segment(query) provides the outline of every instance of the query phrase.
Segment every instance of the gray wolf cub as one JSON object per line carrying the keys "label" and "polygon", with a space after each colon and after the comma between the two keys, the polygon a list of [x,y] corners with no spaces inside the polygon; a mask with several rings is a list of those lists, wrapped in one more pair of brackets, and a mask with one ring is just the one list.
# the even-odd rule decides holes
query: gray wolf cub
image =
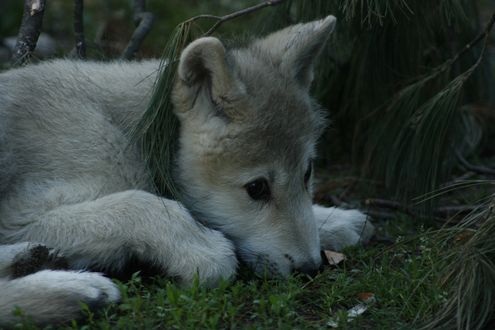
{"label": "gray wolf cub", "polygon": [[132,257],[156,266],[186,285],[197,275],[203,285],[214,286],[221,278],[230,279],[235,273],[239,257],[256,271],[282,276],[298,271],[311,274],[321,266],[321,248],[336,250],[369,239],[374,229],[361,212],[312,205],[312,160],[315,156],[315,143],[323,128],[323,115],[308,94],[313,75],[313,62],[334,28],[335,18],[331,17],[289,27],[254,41],[244,48],[226,49],[220,40],[212,37],[200,38],[188,45],[181,55],[173,95],[174,110],[181,123],[177,159],[173,172],[183,194],[181,203],[156,195],[137,145],[130,146],[129,132],[137,124],[146,108],[160,61],[98,63],[67,60],[56,60],[0,73],[0,245],[0,324],[15,322],[11,312],[18,305],[38,323],[70,319],[78,314],[78,301],[95,304],[118,300],[118,289],[101,274],[90,272],[43,270],[15,279],[11,273],[12,264],[39,244],[60,251],[73,270],[117,271]]}

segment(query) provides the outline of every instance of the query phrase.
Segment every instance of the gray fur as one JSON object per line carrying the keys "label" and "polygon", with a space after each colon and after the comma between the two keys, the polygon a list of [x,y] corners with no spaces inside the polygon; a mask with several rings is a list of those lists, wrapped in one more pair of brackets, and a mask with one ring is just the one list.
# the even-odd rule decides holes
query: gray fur
{"label": "gray fur", "polygon": [[[320,248],[339,248],[367,240],[374,230],[361,212],[313,206],[311,202],[311,184],[305,187],[303,178],[311,158],[315,157],[315,143],[323,128],[324,117],[308,94],[312,73],[313,59],[333,29],[335,19],[330,16],[324,20],[301,24],[279,31],[244,48],[229,50],[216,38],[202,38],[191,43],[182,53],[173,100],[181,128],[175,177],[184,194],[183,205],[155,195],[137,146],[130,145],[129,133],[139,120],[148,102],[159,64],[155,61],[103,63],[57,60],[0,73],[0,244],[11,244],[0,247],[0,273],[5,279],[0,282],[0,324],[12,324],[11,310],[17,305],[39,322],[50,322],[77,317],[79,300],[97,304],[118,300],[118,293],[114,285],[98,273],[42,271],[17,279],[9,279],[8,270],[16,255],[28,248],[23,242],[38,242],[61,251],[72,269],[120,270],[132,256],[152,264],[187,285],[197,274],[203,284],[213,286],[222,278],[232,278],[237,268],[236,252],[257,271],[285,276],[297,269],[316,268],[320,263]],[[259,177],[268,179],[272,193],[269,202],[254,201],[248,195],[244,185]],[[56,281],[64,284],[54,288]]]}

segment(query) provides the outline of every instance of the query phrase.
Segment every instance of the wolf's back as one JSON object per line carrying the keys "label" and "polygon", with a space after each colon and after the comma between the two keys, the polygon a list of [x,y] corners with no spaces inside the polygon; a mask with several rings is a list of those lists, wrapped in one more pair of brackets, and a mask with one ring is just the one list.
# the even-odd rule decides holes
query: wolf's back
{"label": "wolf's back", "polygon": [[114,62],[104,63],[67,60],[54,60],[7,71],[0,74],[0,201],[6,196],[12,184],[22,183],[16,177],[24,178],[28,175],[40,177],[52,173],[71,173],[74,169],[83,171],[81,166],[71,165],[70,161],[79,158],[81,163],[86,159],[95,159],[106,151],[97,150],[86,157],[80,150],[101,146],[102,136],[113,129],[124,133],[126,128],[133,127],[145,110],[158,67],[159,62],[154,60],[138,62]]}
{"label": "wolf's back", "polygon": [[15,173],[15,161],[13,155],[12,147],[7,140],[7,128],[9,124],[9,119],[5,109],[11,105],[8,96],[8,87],[6,86],[4,78],[0,74],[0,201],[5,193]]}

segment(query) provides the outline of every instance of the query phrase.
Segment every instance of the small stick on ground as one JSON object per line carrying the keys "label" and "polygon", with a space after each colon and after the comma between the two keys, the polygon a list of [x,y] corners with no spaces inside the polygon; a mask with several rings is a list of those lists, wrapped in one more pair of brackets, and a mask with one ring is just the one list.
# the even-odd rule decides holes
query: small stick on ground
{"label": "small stick on ground", "polygon": [[41,31],[42,24],[46,0],[25,0],[24,5],[24,12],[15,47],[12,58],[13,66],[19,66],[25,64],[30,59],[35,48]]}
{"label": "small stick on ground", "polygon": [[370,198],[365,200],[365,205],[368,207],[382,208],[387,209],[396,210],[406,214],[413,215],[413,213],[409,207],[398,202],[389,200],[381,199],[376,199]]}
{"label": "small stick on ground", "polygon": [[134,0],[134,21],[136,28],[128,44],[121,57],[122,59],[129,60],[134,58],[136,53],[139,49],[144,39],[147,35],[151,29],[154,19],[153,13],[145,11],[145,0]]}
{"label": "small stick on ground", "polygon": [[75,52],[77,57],[81,59],[86,59],[86,46],[84,32],[83,18],[84,2],[83,0],[75,0],[74,15],[74,24],[75,46]]}

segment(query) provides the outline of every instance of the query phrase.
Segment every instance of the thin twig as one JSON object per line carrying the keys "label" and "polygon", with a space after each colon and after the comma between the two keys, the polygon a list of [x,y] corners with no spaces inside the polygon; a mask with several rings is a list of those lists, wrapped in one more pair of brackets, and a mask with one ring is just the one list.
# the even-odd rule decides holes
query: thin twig
{"label": "thin twig", "polygon": [[140,47],[143,41],[151,29],[154,19],[153,13],[145,11],[145,0],[134,0],[134,21],[136,28],[128,44],[121,57],[123,59],[129,60],[133,58]]}
{"label": "thin twig", "polygon": [[[474,65],[469,69],[466,72],[470,71],[473,72],[481,62],[484,56],[486,50],[489,37],[492,29],[495,24],[495,12],[494,12],[484,30],[468,43],[459,51],[452,57],[433,69],[433,70],[437,75],[449,69],[456,62],[466,53],[470,51],[473,47],[481,41],[484,40],[484,44],[480,55],[478,59]],[[465,77],[467,80],[470,76],[470,74]]]}
{"label": "thin twig", "polygon": [[446,188],[450,187],[454,185],[458,185],[459,183],[463,183],[472,178],[476,173],[472,171],[468,171],[458,177],[457,177],[450,181],[444,183],[439,187],[442,188]]}
{"label": "thin twig", "polygon": [[83,18],[84,4],[84,0],[75,0],[74,15],[74,24],[75,46],[75,52],[77,57],[81,59],[86,58],[86,46],[84,32]]}
{"label": "thin twig", "polygon": [[377,210],[371,209],[366,209],[361,211],[365,212],[364,213],[372,218],[379,219],[392,219],[396,217],[396,216],[394,213],[390,212]]}
{"label": "thin twig", "polygon": [[13,54],[12,61],[14,66],[18,66],[27,62],[30,58],[36,46],[41,30],[46,0],[25,0],[24,5],[24,11],[21,25],[19,31],[15,48]]}
{"label": "thin twig", "polygon": [[493,27],[495,23],[495,12],[494,12],[491,17],[491,18],[483,31],[470,42],[463,47],[457,54],[446,62],[448,67],[449,66],[451,65],[455,62],[464,54],[472,49],[472,47],[482,40],[485,39],[485,43],[488,38],[490,34],[490,32]]}
{"label": "thin twig", "polygon": [[396,201],[387,200],[383,199],[378,199],[370,198],[365,200],[365,205],[368,207],[382,208],[400,211],[404,213],[412,215],[413,213],[411,209],[411,208]]}
{"label": "thin twig", "polygon": [[454,206],[446,206],[435,208],[433,212],[434,215],[440,217],[444,218],[448,218],[453,216],[462,214],[464,215],[472,212],[476,210],[480,209],[481,205],[456,205]]}
{"label": "thin twig", "polygon": [[343,206],[345,203],[342,199],[337,196],[333,195],[330,195],[328,196],[330,201],[336,206]]}
{"label": "thin twig", "polygon": [[345,190],[337,197],[342,200],[346,198],[349,193],[353,190],[356,185],[358,181],[359,180],[355,179],[345,188]]}
{"label": "thin twig", "polygon": [[185,24],[193,22],[200,19],[212,19],[217,20],[213,26],[202,35],[205,36],[209,36],[219,28],[222,24],[226,22],[234,19],[238,17],[246,15],[254,12],[266,7],[279,5],[286,0],[268,0],[270,1],[265,1],[256,5],[222,16],[208,15],[200,15],[193,17],[189,19],[184,22]]}
{"label": "thin twig", "polygon": [[470,163],[458,152],[456,152],[456,154],[457,158],[462,166],[463,167],[467,170],[481,174],[485,175],[494,176],[495,176],[495,169],[479,165],[475,165]]}

